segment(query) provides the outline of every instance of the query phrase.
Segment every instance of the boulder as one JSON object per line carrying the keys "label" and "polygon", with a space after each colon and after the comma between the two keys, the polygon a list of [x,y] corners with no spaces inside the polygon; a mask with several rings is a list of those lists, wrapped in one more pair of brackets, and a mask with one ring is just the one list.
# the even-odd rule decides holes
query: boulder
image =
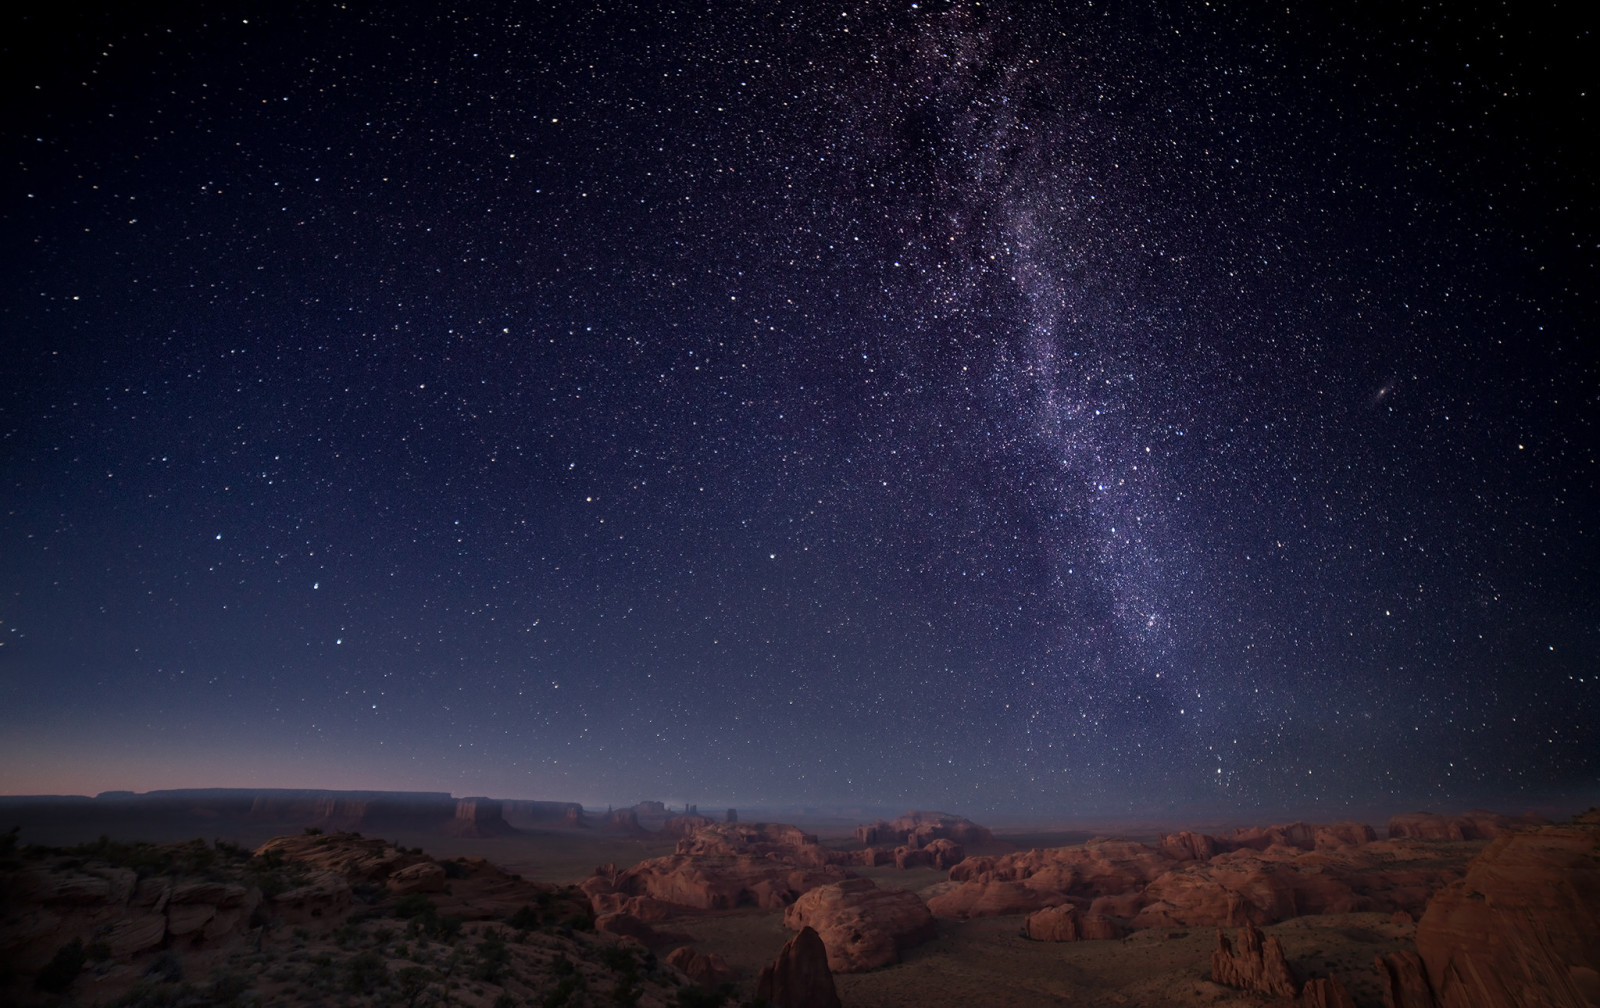
{"label": "boulder", "polygon": [[317,919],[330,919],[349,907],[353,896],[351,884],[343,875],[333,871],[322,871],[313,874],[303,886],[277,894],[271,901],[277,915],[289,924],[301,924]]}
{"label": "boulder", "polygon": [[870,879],[852,879],[815,888],[801,896],[785,911],[784,924],[792,929],[812,928],[819,934],[827,950],[828,965],[833,972],[861,972],[900,962],[901,951],[937,937],[937,923],[926,905],[912,892],[879,889]]}
{"label": "boulder", "polygon": [[776,1008],[842,1008],[828,964],[826,948],[818,933],[810,927],[803,927],[798,934],[783,946],[774,962],[764,967],[758,979],[756,993],[757,999],[768,1001]]}
{"label": "boulder", "polygon": [[446,873],[442,866],[434,862],[424,862],[399,870],[388,879],[387,886],[390,891],[398,896],[413,893],[438,893],[444,891],[446,883]]}
{"label": "boulder", "polygon": [[1221,929],[1217,931],[1218,947],[1212,954],[1211,980],[1219,984],[1274,997],[1296,997],[1298,986],[1291,972],[1280,943],[1276,937],[1264,939],[1261,931],[1252,925],[1246,925],[1238,929],[1239,948],[1235,948]]}
{"label": "boulder", "polygon": [[1120,927],[1109,917],[1099,914],[1084,914],[1071,904],[1044,908],[1029,915],[1024,922],[1024,934],[1034,941],[1063,942],[1118,939],[1122,936]]}
{"label": "boulder", "polygon": [[723,957],[715,953],[702,954],[687,945],[674,949],[667,957],[667,963],[683,972],[693,984],[708,992],[714,992],[724,984],[737,984],[740,976],[728,964]]}

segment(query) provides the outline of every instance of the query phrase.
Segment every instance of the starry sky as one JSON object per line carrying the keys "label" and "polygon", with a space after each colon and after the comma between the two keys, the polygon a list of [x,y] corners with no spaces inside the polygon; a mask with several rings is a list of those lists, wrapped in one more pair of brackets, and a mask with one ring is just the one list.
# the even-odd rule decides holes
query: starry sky
{"label": "starry sky", "polygon": [[0,792],[40,794],[198,786],[422,789],[595,803],[860,804],[1057,815],[1531,806],[1600,795],[1600,632],[1593,38],[1577,3],[1507,5],[1143,3],[360,4],[219,4],[203,15],[147,4],[7,16],[0,248]]}

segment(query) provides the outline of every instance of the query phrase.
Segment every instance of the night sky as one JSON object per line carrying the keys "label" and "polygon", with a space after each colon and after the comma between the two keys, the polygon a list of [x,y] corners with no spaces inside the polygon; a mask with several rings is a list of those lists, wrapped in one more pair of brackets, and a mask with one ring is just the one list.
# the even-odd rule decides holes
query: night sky
{"label": "night sky", "polygon": [[972,814],[1127,815],[1531,807],[1600,795],[1600,604],[1594,40],[1581,4],[1310,5],[1017,3],[372,5],[216,4],[204,17],[142,4],[7,16],[0,199],[0,792],[71,793],[189,786],[387,788],[564,800],[939,807]]}

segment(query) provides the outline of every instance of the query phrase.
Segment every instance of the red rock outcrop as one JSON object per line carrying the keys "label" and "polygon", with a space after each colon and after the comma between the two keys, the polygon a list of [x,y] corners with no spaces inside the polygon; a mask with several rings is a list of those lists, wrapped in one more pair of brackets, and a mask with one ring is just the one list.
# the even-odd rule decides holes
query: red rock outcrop
{"label": "red rock outcrop", "polygon": [[643,861],[610,879],[592,877],[581,886],[600,910],[600,897],[609,893],[650,898],[685,908],[715,910],[751,906],[771,909],[785,907],[814,887],[844,880],[844,871],[836,866],[812,867],[759,856],[720,856],[697,854],[675,854]]}
{"label": "red rock outcrop", "polygon": [[1300,1008],[1358,1008],[1342,982],[1333,976],[1322,978],[1315,978],[1307,981],[1301,991],[1299,1002]]}
{"label": "red rock outcrop", "polygon": [[775,961],[763,969],[758,979],[756,997],[770,1002],[777,1008],[842,1008],[833,979],[828,966],[826,949],[822,940],[815,930],[805,927],[781,949]]}
{"label": "red rock outcrop", "polygon": [[387,879],[387,888],[398,896],[413,893],[435,893],[444,891],[446,883],[446,874],[444,868],[435,862],[424,862],[401,869]]}
{"label": "red rock outcrop", "polygon": [[1375,957],[1375,964],[1389,1008],[1437,1008],[1421,957],[1414,951],[1404,950]]}
{"label": "red rock outcrop", "polygon": [[1418,812],[1395,816],[1389,820],[1387,833],[1391,839],[1402,838],[1438,841],[1456,841],[1494,839],[1518,830],[1548,824],[1549,820],[1537,815],[1511,817],[1483,810],[1472,810],[1463,815],[1442,815],[1425,812]]}
{"label": "red rock outcrop", "polygon": [[408,852],[382,839],[364,837],[356,833],[330,833],[326,834],[297,834],[270,839],[256,849],[255,855],[263,857],[275,855],[339,874],[353,882],[381,882],[403,868],[433,860],[426,855]]}
{"label": "red rock outcrop", "polygon": [[709,823],[678,842],[676,852],[681,855],[734,857],[747,856],[782,861],[803,866],[819,868],[829,864],[831,852],[822,846],[815,835],[805,833],[796,826],[778,823]]}
{"label": "red rock outcrop", "polygon": [[935,839],[946,839],[962,844],[981,844],[993,840],[992,832],[964,817],[941,812],[912,811],[890,822],[879,821],[870,825],[857,826],[856,839],[865,845],[905,845],[919,849]]}
{"label": "red rock outcrop", "polygon": [[1018,881],[991,880],[985,881],[974,880],[961,883],[955,888],[928,899],[928,910],[938,916],[964,918],[1026,914],[1063,901],[1066,897],[1060,892],[1042,892]]}
{"label": "red rock outcrop", "polygon": [[1157,878],[1142,891],[1142,907],[1131,923],[1136,928],[1183,926],[1235,926],[1272,923],[1297,915],[1297,906],[1293,890],[1278,877],[1277,866],[1259,860],[1242,851],[1243,857],[1228,854],[1206,864],[1192,863]]}
{"label": "red rock outcrop", "polygon": [[1314,849],[1325,850],[1360,846],[1377,840],[1376,832],[1367,824],[1351,821],[1315,826],[1313,835]]}
{"label": "red rock outcrop", "polygon": [[1299,988],[1291,972],[1280,943],[1276,937],[1264,939],[1261,930],[1247,924],[1238,930],[1239,949],[1235,948],[1221,929],[1217,931],[1218,947],[1212,954],[1211,980],[1219,984],[1276,997],[1296,997]]}
{"label": "red rock outcrop", "polygon": [[1298,820],[1289,824],[1237,829],[1229,842],[1233,849],[1246,848],[1256,850],[1265,850],[1272,846],[1284,846],[1307,850],[1315,849],[1315,826]]}
{"label": "red rock outcrop", "polygon": [[637,834],[646,832],[640,823],[637,811],[633,808],[612,809],[600,822],[599,828],[604,831],[614,833]]}
{"label": "red rock outcrop", "polygon": [[937,937],[937,923],[926,905],[912,892],[880,889],[869,879],[852,879],[816,888],[802,895],[785,911],[784,924],[791,928],[815,928],[827,950],[828,965],[834,973],[861,972],[900,962],[900,952]]}
{"label": "red rock outcrop", "polygon": [[1054,942],[1070,942],[1086,940],[1108,940],[1122,937],[1122,930],[1110,917],[1100,914],[1084,914],[1075,906],[1069,904],[1044,908],[1029,915],[1024,922],[1024,933],[1032,940]]}
{"label": "red rock outcrop", "polygon": [[1161,854],[1175,861],[1208,861],[1219,852],[1219,839],[1209,834],[1200,834],[1189,831],[1182,831],[1174,834],[1161,834],[1157,848]]}
{"label": "red rock outcrop", "polygon": [[673,950],[667,957],[668,964],[682,971],[696,986],[708,992],[715,991],[725,984],[736,984],[739,979],[738,973],[731,968],[723,957],[715,953],[703,954],[688,946],[682,946]]}
{"label": "red rock outcrop", "polygon": [[661,831],[664,835],[682,838],[687,837],[700,829],[715,824],[715,820],[708,817],[697,815],[677,815],[668,817],[663,823]]}
{"label": "red rock outcrop", "polygon": [[1600,1006],[1600,811],[1567,824],[1509,833],[1495,840],[1471,862],[1464,877],[1435,895],[1417,926],[1416,944],[1439,1008],[1489,1008],[1502,1005]]}
{"label": "red rock outcrop", "polygon": [[516,832],[503,817],[502,803],[483,797],[472,797],[456,800],[454,815],[444,826],[444,832],[456,837],[481,838],[508,835]]}

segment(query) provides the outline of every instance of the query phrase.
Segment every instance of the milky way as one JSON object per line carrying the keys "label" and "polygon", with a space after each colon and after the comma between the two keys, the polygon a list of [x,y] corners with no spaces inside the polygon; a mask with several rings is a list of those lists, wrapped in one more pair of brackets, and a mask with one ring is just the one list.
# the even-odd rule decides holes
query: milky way
{"label": "milky way", "polygon": [[1477,804],[1554,807],[1600,793],[1600,600],[1596,577],[1593,83],[1581,81],[1582,20],[1563,8],[1480,16],[1383,5],[1329,16],[1223,5],[1075,6],[933,3],[874,7],[600,7],[235,10],[205,21],[128,11],[16,22],[8,36],[3,520],[0,524],[0,790],[23,792],[208,785],[409,788],[564,800],[918,806],[1073,815],[1355,811]]}

